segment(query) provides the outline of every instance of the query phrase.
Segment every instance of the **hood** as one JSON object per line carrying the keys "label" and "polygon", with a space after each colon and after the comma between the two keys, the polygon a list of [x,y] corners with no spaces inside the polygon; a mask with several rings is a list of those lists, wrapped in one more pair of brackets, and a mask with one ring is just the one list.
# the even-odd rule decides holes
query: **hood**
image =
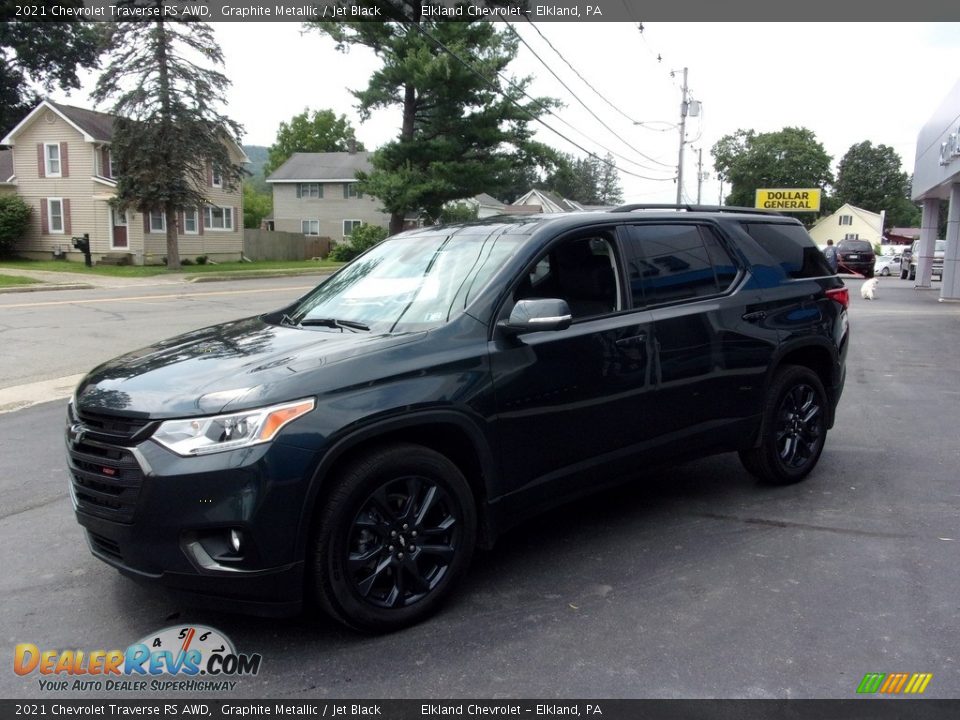
{"label": "hood", "polygon": [[315,395],[324,388],[323,369],[347,360],[413,341],[426,333],[380,335],[320,327],[298,328],[267,323],[260,318],[249,318],[187,333],[121,356],[95,368],[81,382],[76,391],[76,404],[80,410],[156,418],[183,417],[243,409]]}

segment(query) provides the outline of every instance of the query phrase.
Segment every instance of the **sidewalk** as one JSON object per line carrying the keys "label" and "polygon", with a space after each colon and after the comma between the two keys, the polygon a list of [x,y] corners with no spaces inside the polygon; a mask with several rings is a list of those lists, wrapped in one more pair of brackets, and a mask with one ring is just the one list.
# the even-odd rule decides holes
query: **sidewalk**
{"label": "sidewalk", "polygon": [[334,268],[298,269],[284,270],[280,269],[244,270],[227,271],[220,273],[198,273],[162,274],[146,277],[120,277],[81,273],[17,269],[0,267],[0,274],[5,275],[25,277],[37,280],[44,284],[12,286],[0,289],[0,293],[9,292],[26,292],[49,291],[72,289],[110,289],[136,287],[167,286],[180,284],[296,276],[325,276],[334,272]]}

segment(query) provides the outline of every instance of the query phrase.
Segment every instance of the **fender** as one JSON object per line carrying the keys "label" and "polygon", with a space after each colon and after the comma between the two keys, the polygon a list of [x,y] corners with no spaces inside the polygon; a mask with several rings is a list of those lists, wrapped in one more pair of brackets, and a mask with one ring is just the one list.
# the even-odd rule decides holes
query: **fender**
{"label": "fender", "polygon": [[455,426],[466,434],[479,460],[483,477],[482,500],[477,506],[478,522],[481,538],[490,530],[487,492],[489,487],[489,479],[498,476],[498,468],[485,433],[475,421],[462,411],[449,409],[428,409],[420,411],[408,412],[400,416],[378,419],[353,429],[347,434],[339,438],[324,452],[310,481],[306,494],[298,525],[296,548],[297,557],[305,558],[317,501],[330,470],[345,453],[363,443],[394,432],[429,425],[448,425]]}
{"label": "fender", "polygon": [[[839,368],[838,359],[835,348],[828,339],[820,336],[810,336],[787,341],[778,347],[771,358],[764,380],[764,396],[765,398],[775,373],[784,363],[784,358],[795,352],[809,349],[824,354],[829,361],[830,378],[823,385],[828,394],[828,407],[827,428],[833,428],[835,415],[834,391],[838,381],[837,375]],[[765,419],[761,417],[761,424],[756,437],[751,444],[752,447],[759,447],[764,430]]]}

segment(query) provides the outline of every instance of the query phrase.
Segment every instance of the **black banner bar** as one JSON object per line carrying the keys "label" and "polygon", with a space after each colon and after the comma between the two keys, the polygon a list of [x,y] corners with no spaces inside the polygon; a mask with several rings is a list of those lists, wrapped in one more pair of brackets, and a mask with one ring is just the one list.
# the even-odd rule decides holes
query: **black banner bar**
{"label": "black banner bar", "polygon": [[614,720],[762,720],[769,718],[787,718],[791,720],[945,720],[960,717],[960,700],[932,700],[899,698],[863,699],[845,700],[440,700],[327,700],[307,699],[291,701],[247,700],[153,700],[147,701],[50,699],[17,701],[0,699],[0,719],[58,717],[85,718],[206,718],[214,720],[244,718],[325,718],[349,720],[364,718],[386,718],[390,720],[440,720],[444,718],[528,718],[541,720],[572,717]]}

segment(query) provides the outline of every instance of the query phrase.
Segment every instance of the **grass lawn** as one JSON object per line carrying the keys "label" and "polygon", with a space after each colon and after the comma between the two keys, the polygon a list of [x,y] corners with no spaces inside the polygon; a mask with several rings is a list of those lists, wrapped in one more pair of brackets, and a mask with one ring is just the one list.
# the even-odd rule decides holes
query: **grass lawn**
{"label": "grass lawn", "polygon": [[27,277],[15,276],[0,274],[0,288],[38,283],[39,281]]}
{"label": "grass lawn", "polygon": [[[167,274],[169,271],[163,266],[94,266],[88,269],[83,263],[50,260],[42,261],[17,259],[0,262],[0,272],[4,268],[86,274],[92,274],[119,277],[148,277]],[[273,270],[302,271],[336,268],[343,264],[330,261],[286,261],[234,262],[215,264],[182,266],[182,273],[233,272],[259,270]]]}

